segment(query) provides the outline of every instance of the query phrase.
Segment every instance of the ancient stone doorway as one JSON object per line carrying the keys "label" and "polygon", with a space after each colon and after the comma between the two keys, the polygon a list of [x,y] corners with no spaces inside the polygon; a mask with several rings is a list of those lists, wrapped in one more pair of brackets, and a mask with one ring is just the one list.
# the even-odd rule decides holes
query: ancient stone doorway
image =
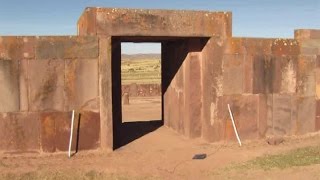
{"label": "ancient stone doorway", "polygon": [[[189,107],[190,100],[193,93],[189,90],[189,86],[200,87],[201,78],[200,73],[200,65],[201,57],[200,53],[207,42],[209,38],[185,37],[136,37],[127,36],[125,37],[112,37],[111,42],[112,89],[112,102],[113,132],[113,149],[116,149],[127,144],[140,137],[159,128],[163,125],[172,126],[178,126],[175,128],[179,129],[179,126],[184,127],[178,124],[183,122],[189,118],[187,113],[185,107]],[[126,123],[122,123],[122,103],[121,80],[121,42],[146,42],[161,43],[161,88],[162,118],[158,120],[146,122]],[[197,82],[189,82],[190,78],[195,80]],[[193,75],[195,68],[197,73]],[[184,117],[179,115],[186,114]]]}

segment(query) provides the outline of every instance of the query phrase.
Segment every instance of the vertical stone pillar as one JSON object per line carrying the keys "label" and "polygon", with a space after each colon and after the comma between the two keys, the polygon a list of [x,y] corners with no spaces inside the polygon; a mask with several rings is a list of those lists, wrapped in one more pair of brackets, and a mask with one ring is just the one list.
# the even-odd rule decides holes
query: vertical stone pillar
{"label": "vertical stone pillar", "polygon": [[100,37],[99,42],[99,86],[100,108],[100,134],[101,148],[104,150],[113,150],[113,125],[112,102],[112,72],[111,59],[112,61],[111,54],[111,37]]}

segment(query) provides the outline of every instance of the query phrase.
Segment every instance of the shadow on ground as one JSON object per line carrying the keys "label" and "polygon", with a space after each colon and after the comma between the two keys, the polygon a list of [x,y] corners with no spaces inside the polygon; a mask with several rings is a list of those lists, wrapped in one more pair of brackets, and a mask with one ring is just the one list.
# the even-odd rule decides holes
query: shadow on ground
{"label": "shadow on ground", "polygon": [[164,125],[162,120],[152,120],[150,121],[144,121],[128,122],[124,122],[120,124],[117,128],[114,141],[114,149],[117,149],[123,146],[128,144],[133,141],[149,133],[154,131]]}

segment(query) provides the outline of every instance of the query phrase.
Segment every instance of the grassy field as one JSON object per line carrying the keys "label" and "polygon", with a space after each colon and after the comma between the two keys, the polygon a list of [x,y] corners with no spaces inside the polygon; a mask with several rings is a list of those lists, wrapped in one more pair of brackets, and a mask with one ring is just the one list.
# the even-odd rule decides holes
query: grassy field
{"label": "grassy field", "polygon": [[133,83],[142,84],[160,84],[161,82],[161,66],[160,59],[157,57],[151,58],[153,57],[150,57],[146,59],[131,60],[133,59],[123,58],[121,62],[121,68],[122,84],[129,84]]}

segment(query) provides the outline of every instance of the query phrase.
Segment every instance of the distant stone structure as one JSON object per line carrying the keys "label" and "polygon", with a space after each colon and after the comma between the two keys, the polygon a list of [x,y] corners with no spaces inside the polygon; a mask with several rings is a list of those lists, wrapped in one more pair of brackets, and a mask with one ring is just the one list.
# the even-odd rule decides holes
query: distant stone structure
{"label": "distant stone structure", "polygon": [[232,18],[230,12],[185,11],[103,8],[87,8],[78,21],[78,36],[20,36],[0,37],[0,152],[55,152],[67,150],[70,127],[70,111],[75,109],[80,111],[79,150],[91,149],[112,150],[117,145],[121,132],[121,77],[120,72],[121,42],[160,42],[162,46],[162,75],[163,117],[164,125],[190,138],[200,137],[209,142],[233,139],[232,128],[227,109],[227,104],[231,105],[240,136],[243,140],[262,138],[269,136],[297,135],[320,130],[320,30],[295,30],[295,39],[251,38],[232,37]]}

